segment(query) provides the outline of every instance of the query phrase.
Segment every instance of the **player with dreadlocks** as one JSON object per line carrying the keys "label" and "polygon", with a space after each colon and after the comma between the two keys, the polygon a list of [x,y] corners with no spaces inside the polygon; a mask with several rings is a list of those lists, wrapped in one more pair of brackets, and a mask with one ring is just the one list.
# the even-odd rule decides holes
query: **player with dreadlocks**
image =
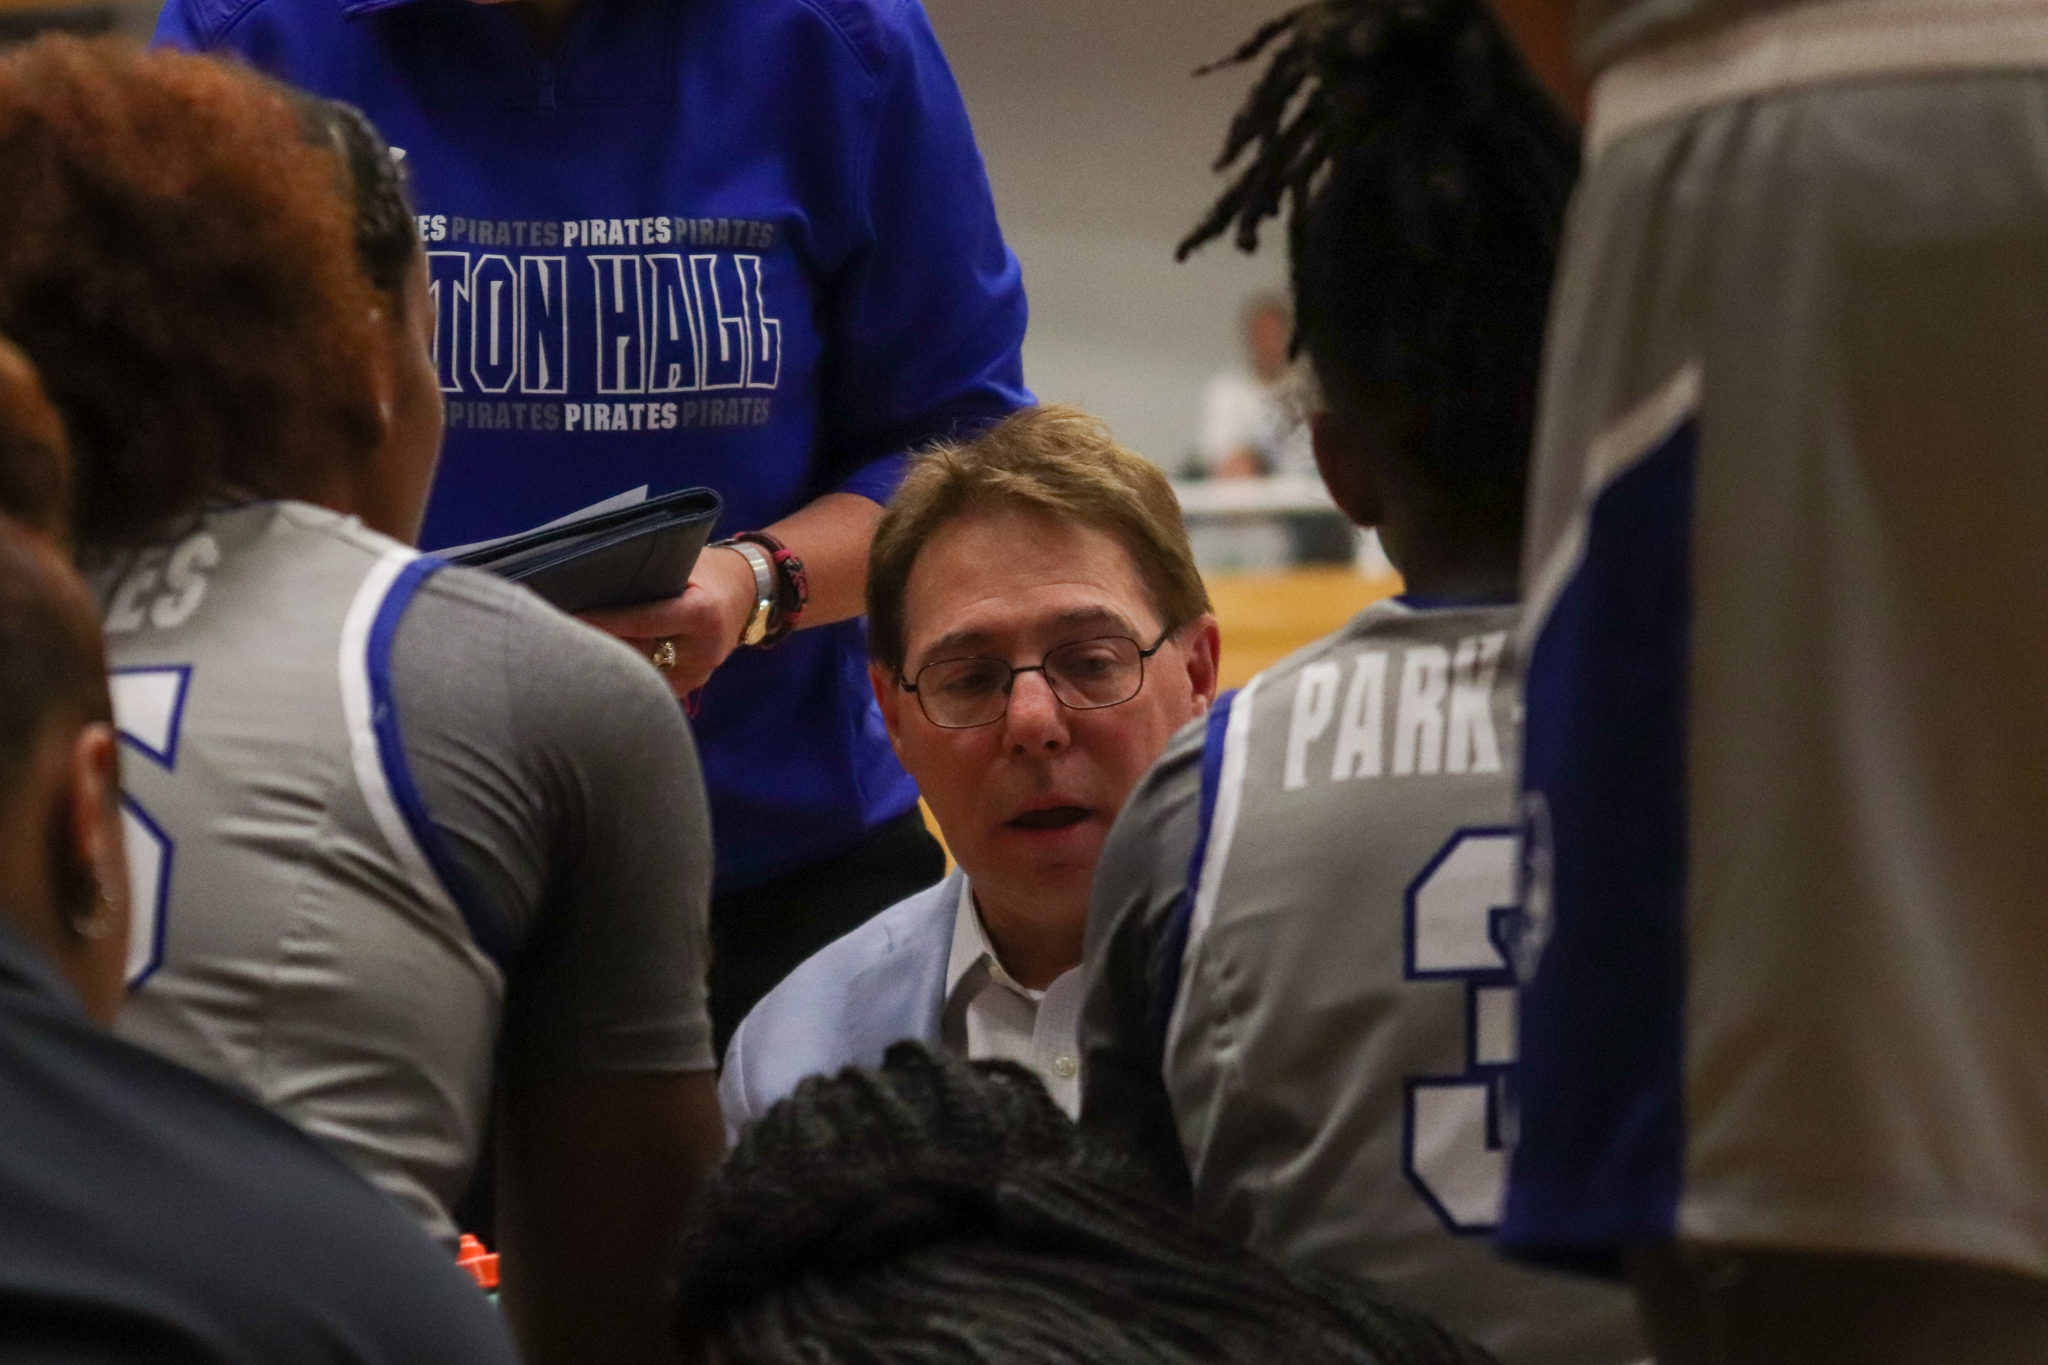
{"label": "player with dreadlocks", "polygon": [[1180,252],[1229,231],[1249,251],[1267,220],[1286,217],[1298,329],[1322,397],[1314,450],[1331,495],[1356,523],[1377,528],[1408,589],[1257,677],[1179,737],[1130,799],[1099,864],[1088,934],[1082,1124],[1111,1146],[1133,1152],[1212,1229],[1261,1251],[1373,1280],[1516,1365],[1619,1365],[1644,1355],[1624,1293],[1498,1261],[1485,1243],[1504,1186],[1504,1081],[1514,1057],[1514,979],[1497,926],[1514,896],[1514,626],[1525,478],[1546,309],[1566,201],[1578,170],[1577,130],[1538,84],[1484,0],[1325,0],[1268,23],[1228,60],[1273,56],[1231,129],[1219,166],[1248,162]]}
{"label": "player with dreadlocks", "polygon": [[1087,1147],[1036,1077],[1014,1062],[965,1062],[912,1041],[891,1046],[879,1069],[808,1078],[750,1127],[708,1185],[683,1249],[678,1298],[692,1347],[707,1339],[724,1365],[1093,1365],[1140,1360],[1155,1365],[1265,1365],[1489,1365],[1487,1357],[1418,1314],[1357,1285],[1287,1270],[1190,1227],[1185,1217],[1136,1193],[1122,1164]]}

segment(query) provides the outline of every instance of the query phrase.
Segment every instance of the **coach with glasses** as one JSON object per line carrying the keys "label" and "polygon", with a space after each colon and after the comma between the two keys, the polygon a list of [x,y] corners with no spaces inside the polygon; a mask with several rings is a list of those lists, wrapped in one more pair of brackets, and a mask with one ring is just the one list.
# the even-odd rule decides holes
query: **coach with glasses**
{"label": "coach with glasses", "polygon": [[1154,466],[1114,443],[1096,420],[1068,407],[1027,408],[973,441],[923,454],[890,504],[872,544],[868,584],[870,679],[895,752],[920,787],[959,866],[937,886],[906,899],[808,959],[745,1018],[727,1052],[720,1100],[733,1135],[808,1075],[878,1064],[888,1043],[912,1037],[974,1059],[1005,1058],[1030,1067],[1069,1113],[1078,1105],[1079,963],[1094,868],[1108,830],[1132,788],[1181,725],[1205,713],[1216,692],[1218,635],[1172,490]]}

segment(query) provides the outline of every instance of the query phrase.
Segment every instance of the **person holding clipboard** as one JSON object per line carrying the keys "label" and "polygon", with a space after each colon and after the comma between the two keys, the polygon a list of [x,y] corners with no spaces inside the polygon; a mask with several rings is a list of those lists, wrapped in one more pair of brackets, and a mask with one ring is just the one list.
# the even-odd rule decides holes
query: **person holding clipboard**
{"label": "person holding clipboard", "polygon": [[861,609],[868,539],[913,447],[970,434],[1030,401],[1020,371],[1026,304],[959,93],[920,4],[899,0],[170,0],[155,34],[158,45],[235,52],[271,75],[362,107],[403,155],[429,256],[448,437],[421,544],[432,550],[517,533],[612,499],[706,485],[724,499],[718,537],[760,536],[705,552],[680,597],[587,619],[638,647],[693,706],[717,844],[712,1001],[719,1045],[753,1001],[814,949],[941,875],[943,865],[868,694]]}

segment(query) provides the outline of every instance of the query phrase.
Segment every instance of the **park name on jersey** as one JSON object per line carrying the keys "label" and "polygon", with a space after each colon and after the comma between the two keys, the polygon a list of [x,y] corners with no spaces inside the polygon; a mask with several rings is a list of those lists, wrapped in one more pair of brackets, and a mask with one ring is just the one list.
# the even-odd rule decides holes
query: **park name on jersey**
{"label": "park name on jersey", "polygon": [[417,216],[428,259],[430,296],[435,315],[435,359],[450,429],[607,434],[764,426],[769,422],[782,362],[782,320],[769,314],[763,296],[763,257],[776,243],[776,224],[750,219],[663,216],[558,220],[479,219],[435,213]]}
{"label": "park name on jersey", "polygon": [[[1296,677],[1285,754],[1284,789],[1307,788],[1312,777],[1338,782],[1359,778],[1448,774],[1493,774],[1503,769],[1493,713],[1493,691],[1506,643],[1506,631],[1464,637],[1452,649],[1438,644],[1415,644],[1400,650],[1397,674],[1388,649],[1362,649],[1347,658],[1328,657],[1302,666]],[[1397,679],[1393,706],[1387,704],[1392,679]]]}

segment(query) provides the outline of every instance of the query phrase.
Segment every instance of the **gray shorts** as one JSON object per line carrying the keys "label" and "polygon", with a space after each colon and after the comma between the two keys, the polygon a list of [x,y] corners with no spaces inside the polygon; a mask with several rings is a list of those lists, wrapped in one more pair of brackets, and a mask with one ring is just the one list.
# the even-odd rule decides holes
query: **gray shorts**
{"label": "gray shorts", "polygon": [[2048,569],[2048,72],[2005,69],[1859,78],[1755,94],[1649,120],[1605,141],[1576,198],[1552,316],[1527,556],[1525,818],[1533,974],[1524,991],[1522,1111],[1502,1240],[1517,1254],[1611,1267],[1618,1246],[1675,1240],[1955,1258],[2048,1275]]}

